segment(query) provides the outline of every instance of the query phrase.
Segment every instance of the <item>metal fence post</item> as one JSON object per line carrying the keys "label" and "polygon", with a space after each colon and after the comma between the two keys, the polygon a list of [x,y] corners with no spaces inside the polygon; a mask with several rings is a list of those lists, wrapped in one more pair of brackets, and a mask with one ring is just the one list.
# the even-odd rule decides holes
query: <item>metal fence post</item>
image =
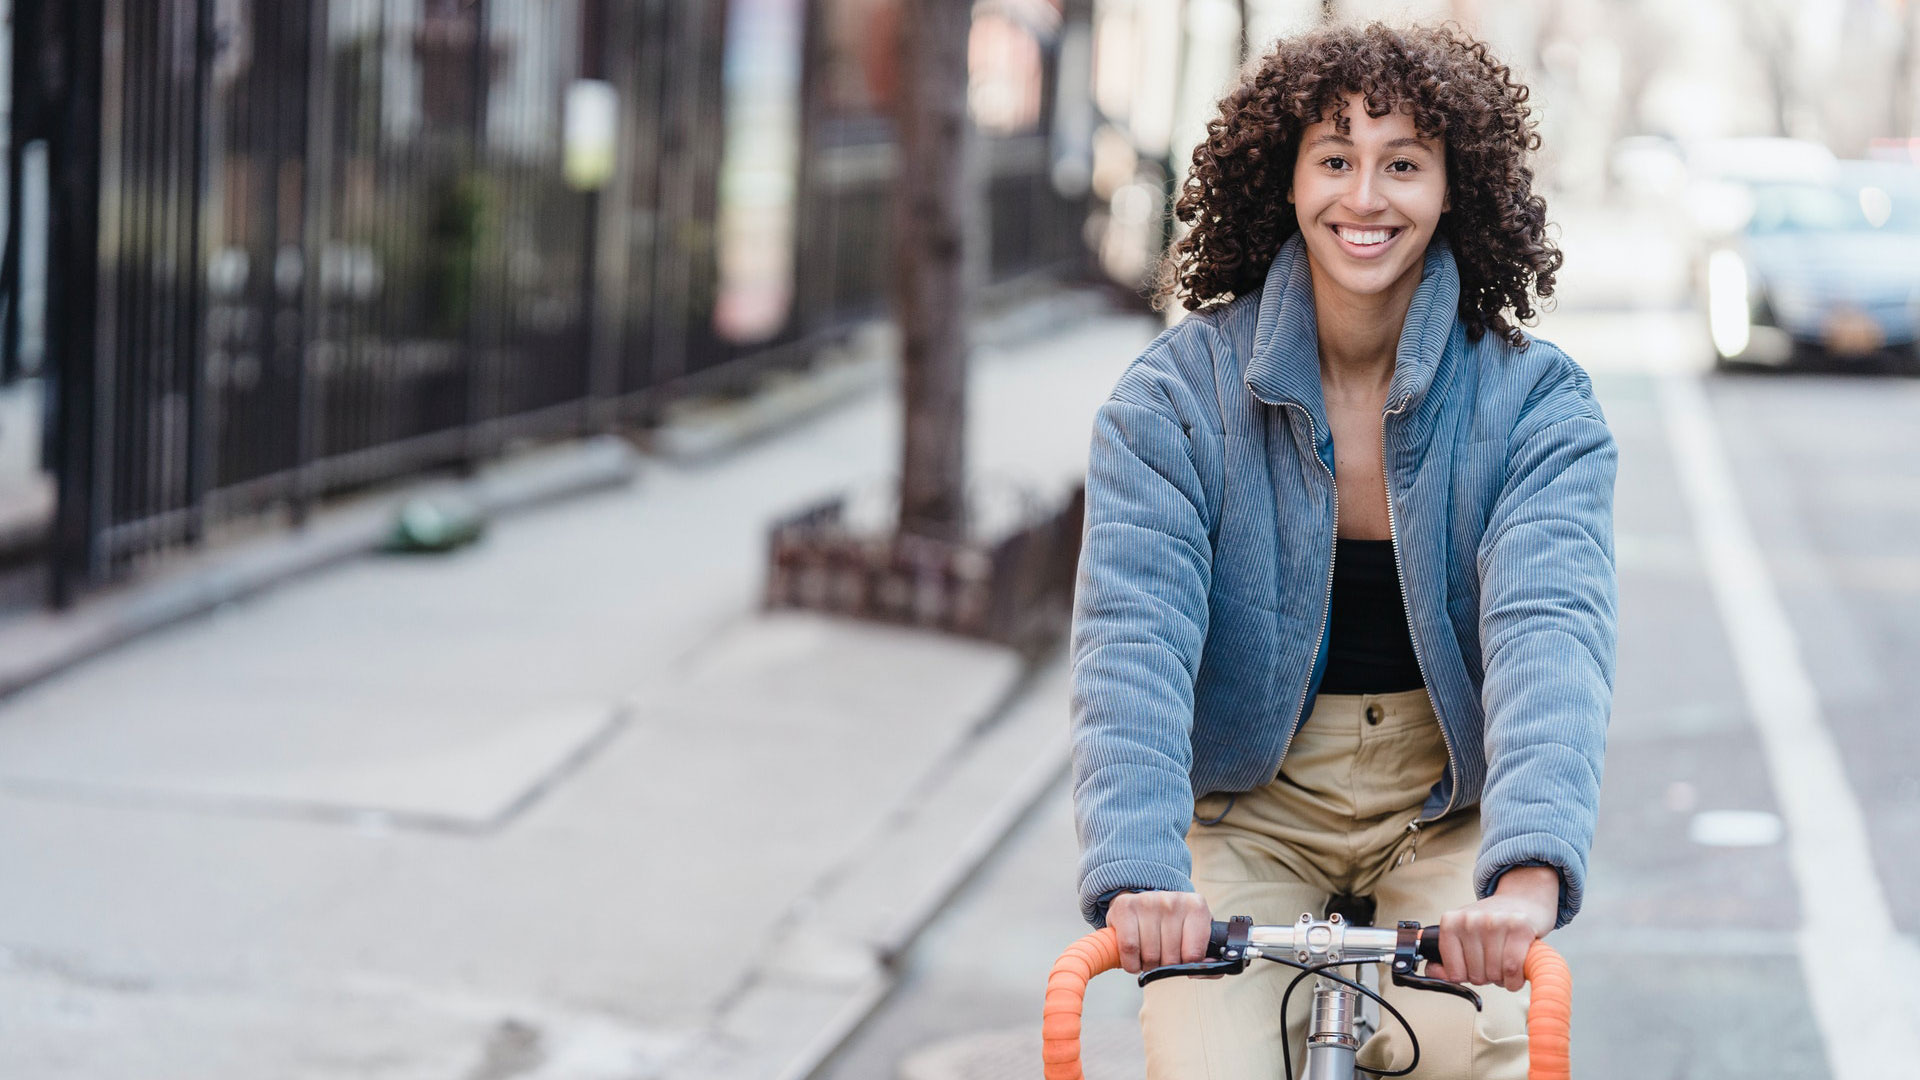
{"label": "metal fence post", "polygon": [[[319,493],[312,473],[316,454],[316,406],[315,379],[310,357],[320,284],[320,254],[324,244],[324,230],[318,212],[325,179],[326,155],[318,150],[326,141],[326,132],[315,125],[316,111],[325,108],[322,80],[326,66],[326,0],[306,0],[292,4],[279,0],[282,14],[279,26],[281,58],[298,55],[298,70],[274,73],[283,80],[282,92],[298,87],[299,130],[289,133],[276,122],[276,162],[284,169],[289,160],[296,162],[300,186],[296,205],[275,204],[275,259],[278,264],[287,231],[277,220],[288,213],[299,213],[298,286],[293,296],[292,341],[288,346],[275,340],[275,352],[286,347],[293,364],[293,486],[290,507],[293,524],[303,526]],[[271,310],[276,311],[289,299],[281,296],[277,265]],[[281,105],[274,119],[285,122],[293,111]],[[285,6],[295,7],[292,19],[284,15]]]}
{"label": "metal fence post", "polygon": [[[618,360],[610,335],[600,326],[603,316],[600,300],[601,258],[601,231],[604,227],[603,204],[606,185],[582,191],[584,201],[584,224],[582,238],[580,332],[587,365],[585,392],[584,425],[589,431],[607,431],[613,428],[619,377]],[[607,0],[582,0],[579,78],[605,80],[609,75],[608,55],[611,45],[613,23]]]}
{"label": "metal fence post", "polygon": [[[50,602],[57,608],[70,605],[79,586],[95,568],[98,536],[95,443],[100,420],[96,406],[96,357],[102,52],[104,0],[66,0],[51,11],[39,0],[23,0],[33,10],[36,47],[22,52],[41,60],[41,91],[52,104],[53,121],[48,134],[51,187],[47,337],[56,398],[54,446],[58,501],[52,539]],[[65,13],[64,26],[56,22],[57,13]]]}
{"label": "metal fence post", "polygon": [[194,35],[195,65],[192,108],[191,171],[193,189],[188,208],[189,249],[186,323],[188,419],[185,481],[189,515],[187,541],[196,544],[203,538],[207,523],[207,495],[212,483],[213,453],[208,421],[206,302],[206,251],[203,212],[211,190],[209,146],[212,126],[209,110],[211,74],[217,42],[214,24],[216,0],[196,0]]}
{"label": "metal fence post", "polygon": [[[462,438],[461,469],[470,470],[494,450],[492,402],[501,399],[490,380],[501,377],[500,366],[487,360],[490,349],[499,347],[482,330],[482,317],[487,305],[473,302],[467,311],[463,343],[467,381],[465,430]],[[491,0],[472,0],[473,36],[469,76],[471,83],[469,130],[470,169],[476,174],[486,170],[489,152],[487,134],[489,99],[491,88]],[[493,290],[504,299],[506,276],[503,269],[489,265],[486,271],[500,270],[500,280],[484,285],[478,250],[472,254],[475,295],[485,295],[484,290]]]}

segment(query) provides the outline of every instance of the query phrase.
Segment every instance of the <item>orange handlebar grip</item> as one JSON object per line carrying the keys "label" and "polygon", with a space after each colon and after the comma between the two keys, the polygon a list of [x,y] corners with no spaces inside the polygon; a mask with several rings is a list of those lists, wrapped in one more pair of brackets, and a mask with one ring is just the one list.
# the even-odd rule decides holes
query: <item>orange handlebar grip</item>
{"label": "orange handlebar grip", "polygon": [[1529,1059],[1529,1080],[1570,1080],[1571,977],[1567,964],[1557,951],[1543,941],[1532,942],[1522,970],[1532,990],[1528,1014]]}
{"label": "orange handlebar grip", "polygon": [[1086,985],[1091,978],[1120,966],[1117,938],[1112,928],[1102,928],[1087,935],[1067,948],[1055,963],[1048,979],[1043,1016],[1043,1056],[1045,1080],[1082,1080],[1081,1049],[1081,1023]]}

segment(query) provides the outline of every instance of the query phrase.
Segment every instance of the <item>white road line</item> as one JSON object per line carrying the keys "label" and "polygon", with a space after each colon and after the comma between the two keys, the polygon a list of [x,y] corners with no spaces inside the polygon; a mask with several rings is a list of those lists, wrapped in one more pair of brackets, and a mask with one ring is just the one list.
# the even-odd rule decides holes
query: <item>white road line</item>
{"label": "white road line", "polygon": [[1871,1080],[1920,1062],[1920,1024],[1906,963],[1913,945],[1897,933],[1871,854],[1862,808],[1847,780],[1838,748],[1822,717],[1817,692],[1803,662],[1797,640],[1742,507],[1709,404],[1697,376],[1669,373],[1658,377],[1659,398],[1681,483],[1692,513],[1699,550],[1738,668],[1788,832],[1788,856],[1797,884],[1803,920],[1797,948],[1833,1080]]}

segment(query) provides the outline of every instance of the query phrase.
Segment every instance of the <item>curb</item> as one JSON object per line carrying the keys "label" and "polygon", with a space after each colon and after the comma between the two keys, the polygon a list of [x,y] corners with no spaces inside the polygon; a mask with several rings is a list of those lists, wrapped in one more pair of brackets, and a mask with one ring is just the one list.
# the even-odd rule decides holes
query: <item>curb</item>
{"label": "curb", "polygon": [[780,1073],[777,1080],[809,1080],[854,1036],[888,999],[897,981],[897,965],[919,937],[1068,770],[1067,744],[1063,737],[1051,753],[1042,754],[1001,801],[989,808],[978,830],[951,859],[932,888],[918,898],[909,915],[889,929],[886,946],[880,951],[884,976],[877,992],[859,998]]}
{"label": "curb", "polygon": [[453,494],[467,499],[488,517],[507,517],[572,496],[625,486],[638,474],[638,455],[620,438],[603,436],[532,453],[496,464],[469,481],[420,483],[350,506],[321,513],[303,527],[209,552],[173,573],[111,591],[65,612],[38,612],[0,628],[0,697],[11,695],[72,666],[147,634],[311,573],[378,550],[386,542],[397,505],[422,495]]}
{"label": "curb", "polygon": [[[712,1019],[698,1049],[667,1066],[661,1080],[807,1080],[817,1074],[887,1001],[897,984],[902,957],[1067,771],[1069,746],[1064,720],[1051,714],[1064,708],[1066,663],[1056,655],[1029,670],[961,742],[934,764],[911,797],[888,813],[888,825],[851,863],[829,870],[805,899],[777,924],[782,952],[757,967]],[[904,854],[930,850],[946,854],[900,880]]]}

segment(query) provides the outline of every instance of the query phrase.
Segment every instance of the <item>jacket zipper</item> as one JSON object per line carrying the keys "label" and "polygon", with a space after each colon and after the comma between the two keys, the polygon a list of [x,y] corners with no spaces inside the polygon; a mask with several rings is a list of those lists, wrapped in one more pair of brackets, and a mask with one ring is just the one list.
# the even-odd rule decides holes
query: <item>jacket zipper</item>
{"label": "jacket zipper", "polygon": [[1337,557],[1337,545],[1339,506],[1337,495],[1337,481],[1333,470],[1318,453],[1317,430],[1309,409],[1288,401],[1287,407],[1298,408],[1308,423],[1314,457],[1327,472],[1334,506],[1328,571],[1319,630],[1315,639],[1315,648],[1309,664],[1306,681],[1303,685],[1293,719],[1289,726],[1281,748],[1280,761],[1273,767],[1276,775],[1298,729],[1309,691],[1312,687],[1313,673],[1318,663],[1320,650],[1325,640],[1334,580],[1334,561]]}
{"label": "jacket zipper", "polygon": [[[1387,418],[1400,415],[1412,398],[1409,394],[1402,397],[1400,404],[1382,414],[1381,457],[1383,486],[1386,495],[1390,537],[1397,577],[1403,600],[1403,610],[1407,620],[1410,639],[1426,693],[1439,725],[1448,760],[1448,775],[1451,782],[1447,804],[1439,815],[1432,819],[1419,816],[1408,826],[1416,838],[1420,828],[1427,820],[1435,820],[1450,813],[1458,796],[1460,786],[1455,753],[1424,665],[1415,630],[1411,604],[1406,601],[1406,581],[1398,550],[1397,525],[1388,467]],[[1329,584],[1329,604],[1331,589],[1331,578]],[[1411,847],[1407,861],[1411,861]]]}
{"label": "jacket zipper", "polygon": [[1396,859],[1394,864],[1396,868],[1415,861],[1417,857],[1417,847],[1420,831],[1425,821],[1418,816],[1408,824],[1408,831],[1410,838],[1407,849]]}

